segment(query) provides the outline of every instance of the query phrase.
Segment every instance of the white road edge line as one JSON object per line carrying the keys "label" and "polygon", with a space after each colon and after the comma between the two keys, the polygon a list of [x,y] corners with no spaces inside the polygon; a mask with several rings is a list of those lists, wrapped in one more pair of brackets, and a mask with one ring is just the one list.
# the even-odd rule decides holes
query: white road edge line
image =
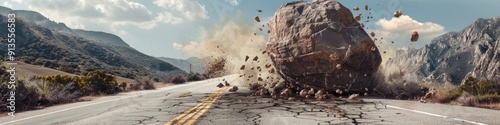
{"label": "white road edge line", "polygon": [[[155,90],[149,91],[140,91],[138,92],[143,94],[136,95],[134,96],[124,97],[116,99],[104,101],[93,103],[88,104],[74,107],[69,108],[56,111],[42,114],[28,117],[11,121],[2,123],[0,125],[5,125],[25,120],[43,116],[61,112],[79,108],[93,105],[105,103],[119,100],[136,97],[142,96],[148,94],[159,92],[161,91],[173,89],[198,83],[203,81],[198,81],[189,83],[186,84],[178,85],[170,87],[167,87]],[[219,77],[217,78],[208,79],[207,82],[214,82],[211,80],[219,79],[222,77]],[[232,78],[230,74],[229,76],[223,77],[226,78]],[[126,92],[125,94],[127,94]]]}
{"label": "white road edge line", "polygon": [[165,89],[160,89],[147,92],[142,92],[143,94],[136,95],[134,96],[124,97],[116,99],[104,101],[93,103],[88,104],[74,107],[69,108],[56,111],[42,114],[28,117],[11,121],[3,123],[0,124],[1,125],[6,125],[8,124],[17,122],[25,120],[34,118],[43,116],[52,114],[61,112],[66,111],[83,107],[99,104],[115,101],[125,99],[142,96],[148,94],[154,93],[162,91],[167,90],[178,88],[184,86],[191,85],[189,84],[183,84],[185,85],[180,85],[169,87],[165,87]]}
{"label": "white road edge line", "polygon": [[432,113],[416,110],[408,109],[400,107],[389,105],[385,105],[388,107],[401,110],[409,111],[423,114],[433,116],[442,118],[451,119],[453,120],[465,122],[478,125],[488,125],[488,124],[476,122],[463,119],[457,118],[452,118],[448,116],[440,115]]}

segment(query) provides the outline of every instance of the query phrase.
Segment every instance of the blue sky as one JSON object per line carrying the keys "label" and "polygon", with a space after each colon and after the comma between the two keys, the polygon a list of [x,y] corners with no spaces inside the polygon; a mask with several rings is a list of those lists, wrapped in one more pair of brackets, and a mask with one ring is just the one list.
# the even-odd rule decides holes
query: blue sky
{"label": "blue sky", "polygon": [[[256,32],[267,40],[267,34],[259,32],[257,27],[263,24],[271,18],[278,7],[291,0],[154,0],[150,1],[138,0],[49,0],[41,2],[37,0],[1,0],[0,5],[19,10],[33,10],[39,12],[57,22],[62,22],[73,28],[77,28],[108,32],[118,35],[130,45],[140,51],[149,55],[159,57],[169,57],[185,59],[197,55],[185,51],[197,48],[185,48],[191,44],[202,43],[211,32],[218,32],[219,28],[228,22],[235,22],[243,25],[247,25],[250,31]],[[488,18],[500,16],[500,0],[477,0],[473,1],[467,0],[337,0],[348,8],[359,7],[363,9],[359,11],[353,11],[353,14],[363,13],[363,15],[370,15],[375,17],[365,24],[368,26],[367,32],[375,32],[387,40],[395,41],[395,44],[381,44],[382,49],[392,50],[410,45],[408,32],[415,30],[422,31],[421,40],[411,45],[418,48],[426,43],[432,38],[449,31],[458,31],[469,25],[478,18]],[[392,19],[392,13],[397,10],[401,10],[405,16],[396,19]],[[255,16],[259,16],[263,22],[258,23],[253,20]],[[363,10],[364,5],[368,5],[373,10],[369,11]],[[256,9],[262,9],[263,13],[258,13]]]}

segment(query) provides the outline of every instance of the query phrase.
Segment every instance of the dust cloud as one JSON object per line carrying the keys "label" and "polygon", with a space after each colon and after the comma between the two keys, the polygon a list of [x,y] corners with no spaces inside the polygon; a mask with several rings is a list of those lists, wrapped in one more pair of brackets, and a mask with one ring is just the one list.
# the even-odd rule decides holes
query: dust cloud
{"label": "dust cloud", "polygon": [[[208,59],[219,59],[221,58],[226,60],[226,64],[224,66],[224,70],[230,74],[239,74],[240,78],[238,80],[245,85],[252,83],[258,83],[264,85],[269,85],[276,82],[281,78],[274,72],[274,67],[269,57],[265,51],[267,41],[264,34],[268,34],[266,30],[260,32],[259,28],[265,23],[258,23],[250,21],[242,17],[243,18],[231,19],[224,19],[209,30],[202,30],[202,40],[198,42],[191,42],[188,44],[182,45],[174,42],[174,48],[183,52],[187,55]],[[264,20],[263,22],[268,22]]]}

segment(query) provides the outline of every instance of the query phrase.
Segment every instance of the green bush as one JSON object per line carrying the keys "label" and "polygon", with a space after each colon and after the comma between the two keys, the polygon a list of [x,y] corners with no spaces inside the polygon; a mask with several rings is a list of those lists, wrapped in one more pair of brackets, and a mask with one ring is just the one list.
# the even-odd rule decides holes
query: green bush
{"label": "green bush", "polygon": [[498,93],[494,93],[492,94],[477,95],[474,97],[476,97],[479,103],[499,103],[500,101],[500,95]]}
{"label": "green bush", "polygon": [[88,94],[112,94],[120,91],[120,89],[118,86],[118,84],[114,76],[110,74],[107,74],[105,71],[99,70],[95,71],[93,71],[87,74],[83,77],[82,78],[82,82],[84,82],[85,86],[89,86],[90,90],[90,93]]}
{"label": "green bush", "polygon": [[108,74],[104,71],[100,70],[96,70],[88,73],[84,76],[73,76],[63,75],[47,76],[41,77],[42,81],[41,87],[44,95],[48,95],[49,90],[52,86],[53,89],[62,88],[71,83],[77,83],[73,86],[85,95],[102,94],[112,94],[118,92],[120,92],[120,88],[114,76],[110,74]]}
{"label": "green bush", "polygon": [[452,101],[457,99],[458,98],[462,95],[463,91],[459,89],[440,89],[442,90],[438,90],[436,96],[435,100],[438,102],[443,103],[448,103]]}

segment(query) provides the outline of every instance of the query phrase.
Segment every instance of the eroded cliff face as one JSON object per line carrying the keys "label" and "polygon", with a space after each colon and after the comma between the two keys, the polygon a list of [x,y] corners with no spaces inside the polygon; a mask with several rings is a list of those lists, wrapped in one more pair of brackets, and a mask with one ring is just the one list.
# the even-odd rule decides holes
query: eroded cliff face
{"label": "eroded cliff face", "polygon": [[322,90],[333,91],[337,89],[346,90],[363,91],[373,89],[376,85],[372,77],[373,73],[377,71],[382,60],[378,49],[369,36],[355,19],[349,9],[345,7],[337,1],[323,0],[315,0],[311,2],[299,1],[284,4],[278,9],[273,18],[268,24],[270,28],[270,36],[267,45],[267,51],[273,62],[278,72],[291,87],[298,86],[306,88],[314,88]]}
{"label": "eroded cliff face", "polygon": [[500,17],[497,17],[489,19],[479,19],[463,30],[458,32],[451,32],[438,37],[434,39],[424,47],[420,49],[407,48],[403,50],[398,51],[398,55],[384,64],[389,74],[399,71],[391,71],[391,69],[400,69],[405,74],[411,74],[413,78],[409,80],[417,83],[423,80],[439,83],[459,84],[468,76],[472,76],[481,79],[499,81],[500,79],[500,47],[499,43],[500,29]]}

